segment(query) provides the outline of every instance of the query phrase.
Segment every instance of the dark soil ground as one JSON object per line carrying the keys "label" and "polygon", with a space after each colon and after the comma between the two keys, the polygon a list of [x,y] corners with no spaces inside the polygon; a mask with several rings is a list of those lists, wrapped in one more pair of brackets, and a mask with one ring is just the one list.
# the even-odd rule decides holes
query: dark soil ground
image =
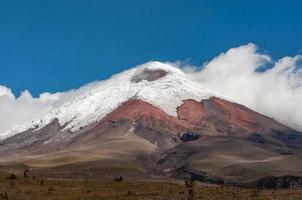
{"label": "dark soil ground", "polygon": [[152,199],[157,200],[182,200],[193,199],[222,200],[234,199],[241,200],[268,200],[272,199],[281,200],[302,200],[302,189],[278,190],[265,190],[247,189],[231,187],[212,186],[202,185],[195,183],[193,187],[188,187],[183,183],[145,182],[139,182],[123,180],[118,182],[114,181],[99,181],[85,180],[81,181],[75,180],[50,180],[39,178],[28,177],[28,178],[19,177],[13,180],[8,179],[8,175],[0,175],[0,200],[131,200],[144,200]]}

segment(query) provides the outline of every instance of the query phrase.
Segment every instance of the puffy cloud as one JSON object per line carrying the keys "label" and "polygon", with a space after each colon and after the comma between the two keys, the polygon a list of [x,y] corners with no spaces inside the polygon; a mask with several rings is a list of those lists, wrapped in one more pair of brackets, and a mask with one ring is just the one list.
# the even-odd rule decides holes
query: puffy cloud
{"label": "puffy cloud", "polygon": [[15,98],[10,88],[5,87],[7,86],[1,86],[0,84],[0,98],[3,97],[14,99]]}
{"label": "puffy cloud", "polygon": [[[17,99],[13,94],[8,92],[8,93],[0,96],[0,132],[3,132],[7,130],[13,126],[24,123],[25,122],[29,122],[34,118],[41,116],[41,114],[45,112],[49,109],[51,108],[51,102],[38,98],[33,98],[31,94],[27,91],[25,91],[21,93],[21,94]],[[9,89],[5,91],[10,91]]]}
{"label": "puffy cloud", "polygon": [[97,82],[93,82],[82,87],[76,90],[72,90],[60,93],[54,93],[52,94],[47,92],[39,95],[39,97],[33,97],[28,90],[23,91],[19,97],[15,97],[10,88],[0,85],[0,135],[15,126],[18,126],[23,124],[30,123],[34,119],[40,118],[43,114],[50,110],[58,107],[63,104],[69,100],[86,92],[91,88],[95,86]]}
{"label": "puffy cloud", "polygon": [[237,48],[233,48],[215,58],[198,69],[190,67],[191,71],[188,72],[194,79],[204,84],[210,89],[226,98],[247,106],[259,112],[274,118],[279,121],[295,128],[302,130],[302,108],[301,104],[302,100],[302,70],[301,66],[302,56],[298,55],[293,57],[284,57],[274,62],[268,55],[262,54],[257,51],[257,47],[253,44],[248,44]]}

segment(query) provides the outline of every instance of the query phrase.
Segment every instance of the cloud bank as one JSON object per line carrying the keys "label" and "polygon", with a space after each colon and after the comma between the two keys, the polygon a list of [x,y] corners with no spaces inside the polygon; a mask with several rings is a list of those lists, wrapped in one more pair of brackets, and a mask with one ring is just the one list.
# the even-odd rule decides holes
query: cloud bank
{"label": "cloud bank", "polygon": [[[175,66],[179,67],[185,72],[194,80],[204,85],[215,93],[235,102],[248,106],[248,107],[273,118],[296,129],[302,130],[302,106],[300,105],[302,101],[302,56],[284,57],[279,60],[275,61],[268,55],[258,52],[255,44],[248,44],[246,45],[231,49],[201,66],[188,66],[178,63],[174,63]],[[71,99],[84,93],[97,86],[100,82],[93,82],[78,89],[59,93],[44,93],[39,95],[39,97],[32,97],[29,91],[24,91],[18,98],[13,94],[10,88],[0,85],[0,134],[15,126],[29,122],[33,119],[39,118],[45,113],[50,110],[58,107]]]}
{"label": "cloud bank", "polygon": [[257,52],[257,47],[253,44],[248,44],[237,48],[233,48],[222,54],[205,64],[198,71],[198,67],[184,67],[184,69],[195,80],[205,84],[211,90],[229,99],[249,107],[257,111],[273,118],[296,129],[302,130],[302,67],[302,56],[298,55],[293,57],[284,57],[279,60],[275,61],[268,55]]}
{"label": "cloud bank", "polygon": [[33,97],[28,90],[23,91],[19,97],[15,97],[10,88],[0,85],[0,136],[7,131],[14,127],[29,123],[34,119],[38,119],[44,114],[48,111],[57,108],[71,99],[75,97],[79,96],[88,91],[95,86],[97,82],[92,82],[76,90],[72,90],[64,92],[56,93],[51,94],[47,92],[39,95],[39,97]]}
{"label": "cloud bank", "polygon": [[55,94],[43,93],[37,98],[33,98],[31,94],[27,91],[23,91],[20,96],[16,98],[9,88],[4,86],[0,86],[0,122],[1,120],[0,127],[0,133],[5,131],[9,129],[14,126],[22,124],[31,120],[39,117],[44,113],[50,109],[53,108],[53,104],[58,101],[61,95],[59,93]]}

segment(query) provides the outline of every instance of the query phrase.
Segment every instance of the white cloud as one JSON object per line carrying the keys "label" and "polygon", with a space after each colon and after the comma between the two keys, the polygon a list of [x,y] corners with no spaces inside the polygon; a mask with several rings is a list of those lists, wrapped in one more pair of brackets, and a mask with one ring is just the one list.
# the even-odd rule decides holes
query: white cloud
{"label": "white cloud", "polygon": [[1,86],[0,84],[0,98],[3,97],[14,99],[15,98],[11,90],[12,89],[10,89],[5,86]]}
{"label": "white cloud", "polygon": [[[0,132],[3,132],[14,126],[18,124],[22,124],[24,122],[28,122],[32,120],[33,118],[38,117],[47,110],[51,108],[51,102],[49,101],[43,101],[39,98],[33,98],[29,92],[25,91],[21,93],[20,97],[16,98],[12,93],[8,93],[5,95],[0,96]],[[8,91],[10,91],[9,88]]]}
{"label": "white cloud", "polygon": [[[295,128],[302,129],[302,108],[301,104],[302,100],[302,69],[299,65],[302,61],[302,56],[298,55],[293,57],[284,57],[277,61],[274,61],[267,55],[257,52],[257,47],[253,44],[250,44],[231,49],[215,58],[203,66],[200,70],[196,70],[189,72],[193,79],[203,83],[211,90],[218,93],[227,98],[249,107],[259,112],[272,117],[286,124]],[[256,69],[265,66],[271,66],[270,68],[262,72]]]}
{"label": "white cloud", "polygon": [[54,93],[52,94],[47,92],[39,95],[39,97],[33,97],[28,90],[23,91],[19,97],[15,97],[10,88],[0,85],[0,133],[3,133],[15,126],[17,126],[31,122],[34,119],[40,118],[43,114],[50,110],[58,107],[72,98],[80,95],[87,91],[94,86],[98,82],[93,82],[82,87],[76,90],[72,90],[60,93]]}

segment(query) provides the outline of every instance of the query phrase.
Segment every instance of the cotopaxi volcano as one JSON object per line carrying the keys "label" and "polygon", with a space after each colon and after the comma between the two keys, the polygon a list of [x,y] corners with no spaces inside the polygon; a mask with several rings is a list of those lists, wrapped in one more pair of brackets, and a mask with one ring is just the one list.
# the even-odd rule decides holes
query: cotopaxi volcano
{"label": "cotopaxi volcano", "polygon": [[240,185],[251,184],[269,176],[301,176],[302,172],[302,134],[268,117],[254,111],[244,106],[225,99],[218,94],[213,93],[199,83],[193,81],[179,69],[167,64],[155,62],[149,63],[116,75],[107,80],[96,84],[83,94],[75,97],[61,106],[46,113],[40,118],[13,128],[2,135],[0,149],[0,162],[2,170],[11,169],[17,170],[30,166],[32,174],[64,178],[111,178],[118,175],[129,178],[172,179],[181,179],[187,177],[192,177],[201,181],[222,184],[230,183]]}

